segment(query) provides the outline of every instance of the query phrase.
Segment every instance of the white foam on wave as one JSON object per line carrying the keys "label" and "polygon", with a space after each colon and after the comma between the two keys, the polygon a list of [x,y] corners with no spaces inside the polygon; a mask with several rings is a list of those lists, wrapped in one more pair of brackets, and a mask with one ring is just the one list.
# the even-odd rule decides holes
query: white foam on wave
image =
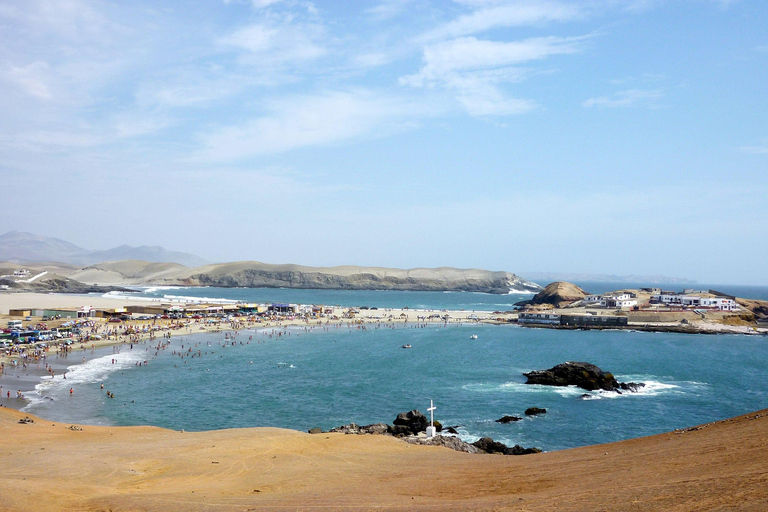
{"label": "white foam on wave", "polygon": [[641,397],[656,396],[664,394],[677,393],[687,393],[686,386],[679,384],[663,382],[650,379],[645,379],[639,378],[637,382],[642,382],[646,385],[639,388],[635,391],[599,391],[587,393],[589,396],[584,398],[589,400],[608,399],[613,399],[627,397]]}
{"label": "white foam on wave", "polygon": [[575,386],[549,386],[530,384],[526,384],[522,382],[507,382],[503,383],[475,383],[462,385],[462,389],[469,391],[481,393],[493,392],[510,393],[531,393],[536,394],[555,393],[565,397],[577,396],[585,392],[584,390]]}
{"label": "white foam on wave", "polygon": [[238,302],[237,300],[220,298],[206,297],[189,296],[175,295],[171,295],[165,294],[162,298],[167,299],[174,301],[180,301],[198,303],[208,303],[235,304]]}
{"label": "white foam on wave", "polygon": [[527,290],[523,290],[512,288],[510,288],[508,294],[511,295],[515,294],[516,295],[535,295],[536,292],[531,291]]}
{"label": "white foam on wave", "polygon": [[43,398],[48,393],[59,389],[73,387],[77,385],[96,383],[105,381],[111,374],[134,366],[138,362],[144,361],[147,357],[147,353],[140,351],[130,351],[120,353],[110,354],[67,367],[66,379],[61,376],[57,376],[53,379],[45,378],[35,386],[36,393]]}

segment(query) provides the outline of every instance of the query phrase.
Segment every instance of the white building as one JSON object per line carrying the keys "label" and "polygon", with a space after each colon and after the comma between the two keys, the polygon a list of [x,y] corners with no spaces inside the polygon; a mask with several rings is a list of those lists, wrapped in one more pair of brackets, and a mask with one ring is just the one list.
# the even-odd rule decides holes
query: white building
{"label": "white building", "polygon": [[699,295],[683,294],[673,294],[667,293],[651,296],[652,300],[668,305],[678,305],[688,307],[709,308],[727,311],[735,311],[741,309],[735,300],[727,297],[719,297],[714,295],[703,293]]}
{"label": "white building", "polygon": [[637,305],[637,301],[634,294],[627,292],[617,292],[600,295],[588,295],[582,300],[586,304],[594,304],[605,307],[612,308],[630,308]]}

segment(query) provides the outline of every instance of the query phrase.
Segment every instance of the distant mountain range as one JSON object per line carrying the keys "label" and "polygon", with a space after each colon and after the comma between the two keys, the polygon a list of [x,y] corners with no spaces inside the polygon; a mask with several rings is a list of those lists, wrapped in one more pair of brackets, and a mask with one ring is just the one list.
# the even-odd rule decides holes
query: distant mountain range
{"label": "distant mountain range", "polygon": [[696,281],[684,278],[664,276],[662,275],[617,275],[601,274],[579,273],[536,272],[535,272],[524,273],[525,278],[537,282],[545,282],[549,283],[554,281],[581,282],[604,282],[627,283],[641,283],[650,285],[659,284],[696,284]]}
{"label": "distant mountain range", "polygon": [[25,263],[40,262],[58,262],[76,265],[90,265],[102,262],[124,260],[140,260],[150,262],[174,262],[190,267],[197,267],[207,264],[205,260],[192,254],[174,251],[170,251],[158,246],[146,246],[134,247],[125,245],[107,250],[89,250],[60,239],[16,231],[11,231],[0,236],[0,261],[5,261]]}

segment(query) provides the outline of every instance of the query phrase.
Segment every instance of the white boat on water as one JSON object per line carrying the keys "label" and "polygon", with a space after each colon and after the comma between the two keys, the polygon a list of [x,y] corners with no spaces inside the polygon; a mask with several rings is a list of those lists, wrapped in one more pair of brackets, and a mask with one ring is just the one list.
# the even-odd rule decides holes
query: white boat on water
{"label": "white boat on water", "polygon": [[406,345],[402,345],[403,350],[404,349],[408,349],[412,348],[411,344],[404,344]]}
{"label": "white boat on water", "polygon": [[478,336],[476,335],[472,335],[471,334],[470,339],[478,339]]}

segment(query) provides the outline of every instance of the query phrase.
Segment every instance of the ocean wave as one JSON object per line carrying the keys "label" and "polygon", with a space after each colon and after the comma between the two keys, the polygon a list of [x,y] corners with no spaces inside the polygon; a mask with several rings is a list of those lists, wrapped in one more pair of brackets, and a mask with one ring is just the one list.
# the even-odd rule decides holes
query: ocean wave
{"label": "ocean wave", "polygon": [[522,382],[506,382],[502,383],[475,383],[462,385],[462,389],[473,392],[482,393],[494,392],[497,393],[522,393],[543,394],[554,393],[566,397],[577,396],[585,392],[584,390],[575,386],[549,386],[530,384],[526,384]]}
{"label": "ocean wave", "polygon": [[535,295],[536,292],[531,291],[527,290],[522,290],[511,288],[510,289],[508,293],[510,295]]}
{"label": "ocean wave", "polygon": [[655,396],[673,393],[686,393],[686,389],[682,386],[678,384],[667,383],[650,379],[637,379],[642,382],[646,385],[634,391],[611,391],[601,390],[592,392],[588,392],[581,390],[583,394],[588,395],[583,398],[589,400],[612,399],[627,397],[642,397]]}
{"label": "ocean wave", "polygon": [[165,294],[162,298],[174,301],[182,301],[187,302],[202,303],[202,302],[214,304],[216,303],[227,304],[236,304],[239,300],[221,298],[203,297],[190,296],[176,295],[171,295]]}
{"label": "ocean wave", "polygon": [[144,361],[147,357],[147,353],[140,351],[130,351],[121,353],[111,354],[67,367],[66,379],[58,376],[54,379],[44,378],[35,387],[35,391],[39,396],[43,396],[58,389],[73,387],[78,385],[102,382],[108,378],[110,374],[133,367],[138,362]]}

